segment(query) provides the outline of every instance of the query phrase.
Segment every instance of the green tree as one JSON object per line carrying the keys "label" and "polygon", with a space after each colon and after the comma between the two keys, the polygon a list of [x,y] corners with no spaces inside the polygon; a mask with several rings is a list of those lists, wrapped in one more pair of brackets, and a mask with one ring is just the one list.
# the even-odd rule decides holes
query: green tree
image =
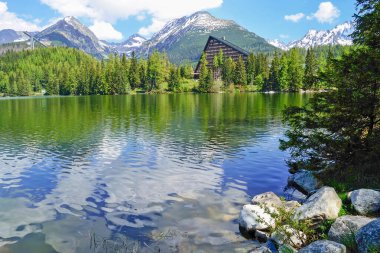
{"label": "green tree", "polygon": [[266,86],[266,90],[273,91],[279,91],[280,89],[280,59],[277,51],[276,51],[273,58],[270,70],[270,74],[267,87]]}
{"label": "green tree", "polygon": [[247,77],[246,66],[244,61],[242,57],[240,56],[236,65],[235,74],[235,76],[234,81],[236,85],[247,85]]}
{"label": "green tree", "polygon": [[281,148],[290,150],[291,155],[290,164],[296,168],[319,169],[324,169],[329,166],[336,170],[328,170],[341,180],[350,179],[360,184],[359,178],[361,178],[361,187],[364,185],[368,187],[366,180],[378,180],[378,165],[380,160],[380,47],[378,39],[380,32],[380,17],[379,13],[380,7],[380,2],[368,0],[357,0],[359,11],[355,17],[358,27],[354,35],[355,42],[358,46],[339,58],[332,61],[332,74],[327,76],[326,82],[331,83],[334,89],[328,92],[316,94],[306,107],[291,107],[286,110],[285,118],[292,128],[286,132],[287,141],[281,141]]}
{"label": "green tree", "polygon": [[9,78],[7,74],[5,72],[1,71],[0,72],[0,93],[8,93],[9,91]]}
{"label": "green tree", "polygon": [[233,83],[234,81],[235,63],[231,57],[230,57],[226,60],[225,61],[223,67],[222,79],[223,79],[225,86],[227,86]]}
{"label": "green tree", "polygon": [[172,91],[178,91],[180,87],[180,83],[181,77],[180,70],[178,69],[174,66],[173,65],[170,69],[169,79],[168,83],[169,85],[169,89]]}
{"label": "green tree", "polygon": [[157,84],[159,84],[163,81],[164,81],[163,65],[161,59],[160,52],[156,51],[151,54],[151,55],[148,60],[147,78],[150,85],[150,89],[152,90],[157,88]]}
{"label": "green tree", "polygon": [[315,53],[313,48],[308,48],[305,63],[305,68],[303,84],[303,89],[307,90],[310,89],[315,89],[318,81],[318,68],[319,68]]}
{"label": "green tree", "polygon": [[256,59],[255,55],[252,53],[250,53],[248,57],[247,64],[247,83],[249,84],[253,84],[253,81],[255,77]]}
{"label": "green tree", "polygon": [[208,92],[211,86],[211,76],[212,74],[208,67],[207,56],[204,52],[201,57],[200,63],[200,67],[199,86],[199,90],[202,92]]}
{"label": "green tree", "polygon": [[257,87],[257,90],[263,90],[264,88],[265,81],[262,75],[263,74],[257,74],[255,78],[253,84],[254,85]]}
{"label": "green tree", "polygon": [[130,85],[133,90],[137,87],[140,82],[139,77],[138,64],[138,60],[135,54],[135,52],[132,52],[131,61],[129,72],[129,81]]}
{"label": "green tree", "polygon": [[289,73],[289,64],[287,54],[283,54],[281,57],[280,62],[279,80],[280,90],[283,91],[288,91],[289,89],[289,84],[290,80]]}
{"label": "green tree", "polygon": [[193,69],[190,64],[185,64],[180,67],[180,73],[182,78],[187,79],[192,79],[194,75],[193,72],[194,72]]}
{"label": "green tree", "polygon": [[297,48],[290,49],[289,56],[288,74],[289,78],[289,91],[294,92],[298,91],[303,85],[303,71],[304,73],[303,65],[302,56]]}

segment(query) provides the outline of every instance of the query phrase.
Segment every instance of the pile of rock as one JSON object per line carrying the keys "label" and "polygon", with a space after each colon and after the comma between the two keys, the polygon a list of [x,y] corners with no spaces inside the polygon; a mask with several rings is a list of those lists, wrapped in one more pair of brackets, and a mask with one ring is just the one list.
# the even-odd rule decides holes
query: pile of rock
{"label": "pile of rock", "polygon": [[[362,189],[354,191],[348,194],[354,208],[360,216],[355,216],[349,215],[338,217],[342,206],[342,202],[335,190],[330,187],[323,187],[317,179],[310,172],[302,171],[298,175],[296,174],[291,177],[289,183],[295,185],[304,192],[310,195],[302,205],[296,201],[282,201],[277,195],[272,192],[264,193],[256,196],[252,199],[251,204],[245,205],[240,213],[239,224],[242,229],[263,241],[267,241],[266,244],[257,249],[255,249],[250,253],[271,252],[295,252],[306,253],[343,253],[348,252],[345,244],[356,243],[360,253],[380,253],[380,218],[374,218],[375,215],[380,213],[380,192],[374,190]],[[307,221],[312,226],[316,227],[322,222],[326,220],[335,220],[328,233],[328,240],[315,241],[309,245],[304,245],[307,241],[306,235],[296,230],[288,225],[282,225],[275,221],[280,211],[278,210],[290,212],[294,221]],[[371,215],[374,217],[366,217],[363,215]],[[275,244],[276,247],[267,246]],[[281,227],[276,229],[276,225]]]}

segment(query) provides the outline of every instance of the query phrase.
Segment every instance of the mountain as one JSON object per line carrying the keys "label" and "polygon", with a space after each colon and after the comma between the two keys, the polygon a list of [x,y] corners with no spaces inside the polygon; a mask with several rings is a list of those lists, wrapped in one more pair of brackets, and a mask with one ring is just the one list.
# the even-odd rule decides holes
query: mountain
{"label": "mountain", "polygon": [[268,40],[268,43],[276,47],[277,48],[282,49],[280,50],[285,50],[285,51],[289,49],[288,45],[285,43],[277,39],[275,40]]}
{"label": "mountain", "polygon": [[143,43],[147,41],[147,39],[137,34],[133,34],[135,35],[130,36],[127,40],[121,43],[109,43],[105,41],[100,41],[106,46],[113,52],[116,52],[120,54],[125,54],[130,57],[133,51],[138,51],[142,45]]}
{"label": "mountain", "polygon": [[157,33],[149,40],[143,43],[138,52],[139,55],[147,56],[154,50],[163,51],[167,52],[170,60],[176,63],[180,63],[186,61],[194,62],[198,61],[206,43],[210,35],[217,37],[224,37],[229,41],[248,51],[263,52],[267,52],[276,50],[276,48],[270,44],[264,39],[242,27],[235,22],[230,20],[219,19],[206,12],[198,12],[191,15],[176,19],[166,24],[164,28]]}
{"label": "mountain", "polygon": [[19,32],[11,29],[0,30],[0,45],[5,44],[16,42],[28,41],[26,40],[30,39],[22,32]]}
{"label": "mountain", "polygon": [[55,24],[47,28],[41,32],[36,35],[37,40],[38,39],[46,45],[59,46],[64,46],[76,48],[84,51],[89,54],[93,55],[99,58],[106,56],[109,52],[109,48],[99,41],[99,40],[92,31],[81,23],[80,21],[73,17],[66,17]]}
{"label": "mountain", "polygon": [[206,43],[210,35],[217,37],[223,37],[227,40],[248,51],[263,52],[268,52],[275,51],[276,47],[272,46],[264,39],[242,27],[235,22],[230,20],[219,19],[206,12],[198,12],[191,15],[176,19],[166,24],[164,28],[155,34],[148,40],[139,35],[133,35],[124,42],[120,43],[111,43],[104,41],[100,41],[91,30],[82,24],[75,17],[67,17],[59,21],[36,35],[34,36],[45,45],[73,47],[84,51],[98,58],[103,58],[112,53],[124,53],[129,56],[134,50],[137,55],[146,57],[155,50],[167,52],[169,59],[173,62],[177,63],[198,61]]}
{"label": "mountain", "polygon": [[334,29],[325,31],[310,30],[302,39],[292,42],[288,44],[282,43],[278,41],[267,41],[275,46],[284,50],[288,50],[295,47],[304,48],[308,48],[317,46],[330,45],[340,45],[345,46],[353,44],[353,39],[349,36],[354,32],[355,24],[352,22],[347,22],[342,24],[335,27]]}

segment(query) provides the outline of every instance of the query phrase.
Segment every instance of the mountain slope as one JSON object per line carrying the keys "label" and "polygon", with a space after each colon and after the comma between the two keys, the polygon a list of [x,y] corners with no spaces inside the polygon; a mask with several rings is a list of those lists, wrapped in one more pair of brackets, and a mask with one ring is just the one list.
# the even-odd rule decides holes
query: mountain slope
{"label": "mountain slope", "polygon": [[186,61],[195,62],[199,59],[209,36],[212,35],[216,37],[224,37],[229,41],[248,51],[263,52],[267,52],[276,50],[276,48],[270,44],[264,39],[242,27],[233,21],[227,20],[217,19],[207,12],[197,12],[190,16],[183,17],[170,22],[160,31],[142,45],[138,53],[145,56],[149,54],[154,50],[162,51],[166,51],[170,60],[176,63],[180,63]]}
{"label": "mountain slope", "polygon": [[354,30],[355,26],[353,22],[347,22],[342,24],[335,27],[334,29],[325,31],[310,30],[302,39],[292,42],[288,44],[282,43],[276,40],[272,41],[267,41],[277,47],[286,50],[296,47],[301,48],[308,48],[317,46],[334,45],[338,45],[345,46],[354,44],[350,36]]}
{"label": "mountain slope", "polygon": [[47,28],[41,32],[36,35],[37,40],[38,39],[46,45],[63,46],[71,47],[83,50],[87,53],[95,56],[101,58],[108,54],[108,48],[101,44],[99,40],[91,30],[79,22],[76,18],[72,17],[66,17],[55,24]]}
{"label": "mountain slope", "polygon": [[0,30],[0,45],[3,44],[7,44],[9,43],[26,41],[29,39],[23,32],[18,32],[11,29]]}
{"label": "mountain slope", "polygon": [[143,43],[147,41],[147,39],[137,34],[133,34],[135,35],[130,36],[127,40],[121,43],[107,43],[109,42],[102,41],[112,52],[116,52],[120,54],[124,54],[130,57],[133,51],[138,51],[142,45]]}
{"label": "mountain slope", "polygon": [[289,50],[289,46],[285,43],[277,39],[275,40],[268,40],[268,43],[278,48],[287,51],[285,50]]}

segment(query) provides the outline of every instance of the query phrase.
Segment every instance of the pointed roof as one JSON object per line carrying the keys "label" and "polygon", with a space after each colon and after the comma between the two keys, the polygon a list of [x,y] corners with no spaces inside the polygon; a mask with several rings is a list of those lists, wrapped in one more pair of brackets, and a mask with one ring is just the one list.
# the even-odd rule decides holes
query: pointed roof
{"label": "pointed roof", "polygon": [[218,38],[213,36],[209,36],[209,38],[206,44],[204,51],[206,50],[208,45],[211,39],[212,40],[216,40],[230,47],[243,54],[247,56],[249,56],[249,52],[234,44],[222,38]]}
{"label": "pointed roof", "polygon": [[[218,38],[213,36],[209,36],[208,40],[204,48],[203,52],[205,52],[211,40],[216,40],[221,43],[227,46],[232,48],[242,54],[248,57],[249,56],[249,52],[228,41],[222,38]],[[200,65],[200,60],[199,60],[195,70],[196,74],[198,72]]]}

